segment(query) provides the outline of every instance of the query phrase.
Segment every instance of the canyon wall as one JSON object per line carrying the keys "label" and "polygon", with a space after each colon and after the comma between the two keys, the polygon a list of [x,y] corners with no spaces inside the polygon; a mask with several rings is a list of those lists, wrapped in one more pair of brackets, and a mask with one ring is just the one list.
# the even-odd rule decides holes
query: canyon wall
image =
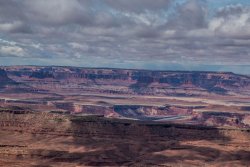
{"label": "canyon wall", "polygon": [[140,94],[152,94],[157,93],[159,94],[164,93],[165,89],[178,89],[180,88],[188,90],[196,89],[214,93],[223,94],[227,93],[228,91],[241,89],[250,86],[250,78],[247,76],[224,72],[205,72],[159,71],[135,70],[109,69],[94,69],[70,67],[8,67],[4,69],[7,71],[8,75],[20,82],[30,81],[37,82],[46,82],[47,84],[54,85],[61,83],[67,83],[73,87],[76,85],[80,88],[93,87],[93,85],[102,86],[108,86],[106,85],[117,87],[117,90],[102,90],[108,93],[127,93],[132,92]]}

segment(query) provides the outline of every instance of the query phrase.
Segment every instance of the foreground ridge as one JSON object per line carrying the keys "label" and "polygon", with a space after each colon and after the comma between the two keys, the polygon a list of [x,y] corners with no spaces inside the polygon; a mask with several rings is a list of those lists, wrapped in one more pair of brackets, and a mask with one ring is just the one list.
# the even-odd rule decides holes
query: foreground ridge
{"label": "foreground ridge", "polygon": [[99,116],[74,116],[48,113],[44,112],[31,112],[15,113],[6,111],[0,113],[0,133],[2,137],[0,139],[0,165],[16,165],[37,166],[41,165],[56,166],[121,166],[172,166],[181,165],[186,166],[195,165],[200,166],[207,165],[214,166],[229,165],[245,166],[250,163],[249,159],[250,153],[250,129],[220,128],[192,125],[168,124],[104,118]]}

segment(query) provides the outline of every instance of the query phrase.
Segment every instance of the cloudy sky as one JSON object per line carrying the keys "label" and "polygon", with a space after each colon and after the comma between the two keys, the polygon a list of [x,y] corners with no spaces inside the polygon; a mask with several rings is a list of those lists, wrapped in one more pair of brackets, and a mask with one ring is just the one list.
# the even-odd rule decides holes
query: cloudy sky
{"label": "cloudy sky", "polygon": [[136,68],[168,70],[205,70],[232,71],[238,73],[243,73],[250,74],[250,0],[0,0],[0,65],[59,65],[93,67]]}

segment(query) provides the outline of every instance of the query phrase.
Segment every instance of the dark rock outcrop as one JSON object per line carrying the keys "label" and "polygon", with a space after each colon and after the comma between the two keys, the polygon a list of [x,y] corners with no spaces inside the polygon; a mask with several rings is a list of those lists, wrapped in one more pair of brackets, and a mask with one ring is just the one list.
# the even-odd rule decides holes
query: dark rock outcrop
{"label": "dark rock outcrop", "polygon": [[29,76],[32,78],[44,79],[49,78],[54,78],[54,76],[52,72],[43,71],[42,69],[42,71],[34,72]]}
{"label": "dark rock outcrop", "polygon": [[16,84],[16,82],[10,79],[7,75],[6,71],[2,69],[0,69],[0,88],[2,88],[6,86],[7,85],[11,85]]}

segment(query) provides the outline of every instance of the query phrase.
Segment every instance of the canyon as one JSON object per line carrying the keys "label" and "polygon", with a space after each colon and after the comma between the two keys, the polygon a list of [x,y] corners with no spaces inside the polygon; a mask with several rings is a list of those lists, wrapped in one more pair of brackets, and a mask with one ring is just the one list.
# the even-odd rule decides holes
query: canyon
{"label": "canyon", "polygon": [[250,76],[236,74],[229,72],[169,71],[157,71],[130,69],[93,68],[46,66],[8,66],[0,68],[0,165],[7,166],[179,166],[247,166],[250,162],[250,134]]}
{"label": "canyon", "polygon": [[246,127],[250,127],[250,117],[249,113],[250,109],[250,77],[245,75],[240,75],[228,72],[168,71],[158,71],[123,69],[102,69],[71,67],[50,67],[28,66],[12,66],[8,67],[3,67],[0,73],[1,84],[0,95],[1,106],[6,108],[16,106],[33,111],[59,112],[77,115],[101,115],[105,117],[125,119],[143,120],[179,122],[181,123],[222,126]]}

